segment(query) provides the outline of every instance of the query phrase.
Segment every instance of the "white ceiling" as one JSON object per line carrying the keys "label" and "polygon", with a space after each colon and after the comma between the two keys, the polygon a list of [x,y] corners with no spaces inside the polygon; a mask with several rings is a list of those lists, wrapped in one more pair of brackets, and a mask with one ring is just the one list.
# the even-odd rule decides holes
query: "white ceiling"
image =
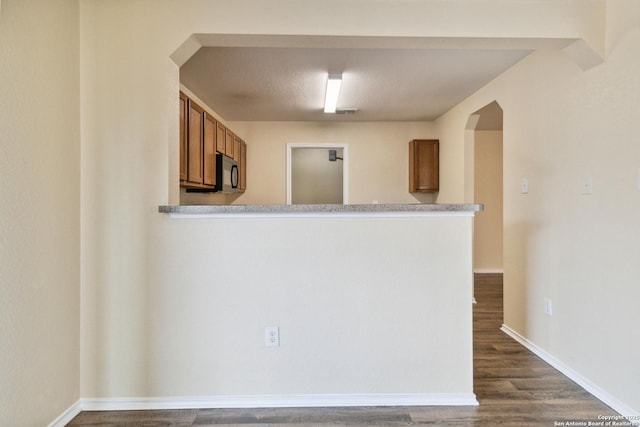
{"label": "white ceiling", "polygon": [[[432,121],[469,96],[534,50],[540,42],[509,44],[503,42],[493,43],[489,40],[471,43],[467,40],[459,46],[439,45],[424,47],[414,41],[405,46],[398,43],[380,47],[370,47],[360,41],[349,43],[350,39],[338,40],[327,38],[328,42],[318,37],[302,46],[279,39],[275,46],[262,45],[253,39],[239,46],[203,46],[180,67],[180,82],[195,94],[224,119],[230,121]],[[323,105],[327,73],[343,73],[343,82],[337,108],[358,108],[357,114],[323,114]]]}

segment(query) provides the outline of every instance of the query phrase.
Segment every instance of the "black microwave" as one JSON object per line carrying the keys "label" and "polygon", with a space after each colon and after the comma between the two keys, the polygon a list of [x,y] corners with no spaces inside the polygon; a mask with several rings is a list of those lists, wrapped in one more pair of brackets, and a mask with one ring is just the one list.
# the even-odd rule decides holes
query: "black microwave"
{"label": "black microwave", "polygon": [[239,175],[238,165],[235,160],[227,156],[218,153],[216,156],[216,184],[215,191],[225,194],[231,194],[238,191]]}

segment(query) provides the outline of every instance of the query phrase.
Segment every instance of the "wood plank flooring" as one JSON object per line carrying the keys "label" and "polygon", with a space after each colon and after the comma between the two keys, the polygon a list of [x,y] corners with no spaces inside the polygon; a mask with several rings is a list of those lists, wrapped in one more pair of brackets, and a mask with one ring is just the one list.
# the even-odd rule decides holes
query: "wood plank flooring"
{"label": "wood plank flooring", "polygon": [[556,426],[571,421],[598,422],[598,415],[616,415],[615,412],[499,330],[503,322],[502,289],[502,274],[483,274],[475,276],[475,292],[478,303],[474,305],[474,390],[480,403],[479,407],[412,407],[249,409],[205,409],[138,411],[82,412],[70,422],[68,426],[116,427],[131,426],[287,426],[321,426],[325,425],[378,426],[432,425],[441,426]]}

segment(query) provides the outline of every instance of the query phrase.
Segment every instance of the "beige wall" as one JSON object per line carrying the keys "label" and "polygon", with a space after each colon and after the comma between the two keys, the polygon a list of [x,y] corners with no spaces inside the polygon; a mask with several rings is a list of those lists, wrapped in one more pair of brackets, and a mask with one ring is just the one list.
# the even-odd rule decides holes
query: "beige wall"
{"label": "beige wall", "polygon": [[335,149],[337,157],[334,161],[329,161],[329,148],[307,148],[297,147],[292,149],[291,156],[291,204],[340,204],[344,203],[343,194],[343,160],[338,159],[343,157],[343,149]]}
{"label": "beige wall", "polygon": [[[435,132],[441,141],[441,202],[464,201],[464,127],[470,114],[497,98],[505,111],[505,261],[508,324],[622,400],[638,409],[638,347],[619,326],[640,323],[633,302],[638,300],[637,237],[637,139],[633,129],[638,109],[638,31],[604,38],[603,2],[528,2],[474,1],[452,11],[445,2],[370,2],[329,0],[310,7],[309,2],[273,1],[81,1],[82,200],[82,396],[119,397],[185,393],[203,394],[221,391],[183,378],[169,378],[172,368],[206,368],[209,376],[220,366],[183,352],[175,360],[158,351],[170,325],[195,340],[209,336],[209,326],[190,314],[190,301],[209,288],[215,275],[202,263],[192,263],[204,256],[189,244],[200,236],[203,222],[176,223],[157,213],[157,205],[177,201],[177,124],[178,70],[169,57],[193,32],[249,34],[331,34],[422,37],[583,37],[600,53],[615,39],[608,62],[584,72],[559,51],[537,52],[435,123]],[[260,174],[259,162],[284,163],[284,140],[309,135],[346,140],[360,125],[310,129],[308,124],[293,125],[250,123],[239,134],[249,141],[249,191],[237,199],[238,203],[284,202],[284,167]],[[406,200],[379,189],[354,167],[350,168],[351,202]],[[585,172],[594,175],[595,194],[590,198],[581,197],[575,186]],[[541,297],[552,296],[557,311],[552,319],[542,317]],[[519,196],[519,177],[528,173],[533,190],[527,198]],[[390,158],[362,144],[359,157]],[[227,325],[224,336],[245,337],[237,323]],[[612,349],[625,342],[625,351],[592,351],[594,345]],[[398,144],[405,145],[409,131],[404,129]],[[379,179],[406,174],[392,171]],[[331,14],[334,6],[342,11],[337,17]],[[252,264],[261,262],[258,255],[248,261]],[[164,371],[166,376],[156,378],[152,373]]]}
{"label": "beige wall", "polygon": [[[188,242],[200,234],[198,227],[167,234],[171,222],[157,212],[157,205],[178,201],[177,183],[178,131],[177,127],[178,67],[168,58],[192,32],[228,33],[245,32],[307,33],[319,23],[331,21],[301,10],[299,19],[289,20],[298,3],[284,2],[253,2],[251,7],[230,1],[184,2],[131,1],[123,2],[82,1],[81,8],[82,183],[83,187],[82,210],[82,396],[87,397],[118,397],[153,396],[160,392],[177,394],[183,390],[172,391],[168,379],[158,384],[147,366],[159,353],[154,343],[163,339],[164,332],[157,322],[173,318],[156,318],[158,304],[166,305],[169,316],[174,290],[180,290],[186,298],[193,298],[198,291],[190,286],[202,286],[217,277],[216,273],[187,261],[202,256]],[[407,145],[410,138],[429,137],[430,124],[338,124],[334,125],[265,123],[230,123],[231,127],[248,142],[248,192],[237,199],[237,203],[285,203],[285,142],[340,141],[349,144],[350,159],[360,159],[363,163],[350,165],[350,194],[352,203],[416,201],[406,190]],[[206,338],[210,326],[185,314],[189,332]],[[389,10],[382,2],[373,22],[358,28],[375,34],[379,29],[378,18],[387,20]],[[195,381],[187,392],[197,394],[224,393],[225,389]],[[420,34],[426,28],[423,21],[415,21],[407,34]],[[184,275],[177,281],[162,273],[166,268],[180,270]],[[162,251],[175,246],[185,248],[178,258]],[[242,330],[232,324],[226,326],[229,336],[242,336]],[[185,362],[205,370],[213,368],[203,359],[204,365],[187,358]],[[372,176],[367,170],[366,165],[380,165],[379,175]],[[156,367],[170,373],[174,366],[167,360]],[[353,28],[350,18],[342,23],[343,28]],[[395,170],[385,168],[392,163],[401,165]],[[249,263],[259,262],[259,258],[248,258]],[[404,31],[409,28],[406,22],[399,26]],[[362,13],[359,6],[350,13]],[[166,234],[169,240],[157,240]],[[260,164],[269,166],[261,171]]]}
{"label": "beige wall", "polygon": [[[637,182],[640,154],[637,133],[640,104],[640,1],[610,2],[607,11],[609,54],[605,63],[584,71],[561,51],[541,51],[533,54],[436,121],[441,140],[462,152],[464,145],[464,127],[470,114],[496,99],[504,110],[504,228],[505,324],[614,398],[640,412],[640,373],[637,362],[640,358],[640,345],[630,332],[640,321],[640,314],[636,306],[640,296],[638,260],[640,256],[638,218],[640,214],[640,195]],[[592,175],[593,195],[581,195],[581,182],[584,175]],[[553,317],[543,315],[544,297],[553,300]],[[529,194],[520,194],[520,179],[529,178]]]}
{"label": "beige wall", "polygon": [[[207,335],[207,326],[188,316],[192,305],[186,304],[175,318],[175,307],[208,287],[211,272],[200,263],[189,270],[182,265],[201,256],[195,249],[173,252],[201,235],[201,223],[176,223],[157,213],[157,205],[180,200],[176,183],[178,72],[169,57],[191,33],[324,34],[429,37],[583,37],[596,52],[608,54],[607,62],[584,72],[559,51],[545,51],[534,54],[437,121],[435,131],[441,142],[442,186],[438,202],[464,200],[464,127],[470,114],[497,98],[505,110],[505,237],[506,323],[620,400],[638,410],[639,346],[627,332],[640,321],[635,303],[638,299],[638,205],[637,176],[640,156],[635,129],[640,103],[638,1],[611,1],[603,21],[603,2],[519,2],[517,10],[509,0],[475,1],[453,11],[443,2],[369,2],[329,0],[310,8],[309,2],[200,0],[182,1],[80,1],[80,64],[78,68],[78,10],[76,1],[3,0],[0,18],[0,146],[2,301],[0,340],[1,423],[43,426],[78,399],[78,380],[82,396],[148,396],[181,392],[208,393],[206,386],[174,384],[171,378],[152,376],[161,369],[169,376],[179,360],[190,366],[216,368],[206,360],[193,364],[197,355],[166,353],[184,359],[170,359],[155,351],[168,333],[163,324],[193,334],[193,341]],[[283,200],[284,177],[263,175],[254,167],[254,191],[243,196],[247,202]],[[352,170],[355,202],[400,200],[366,182],[369,176]],[[81,373],[78,377],[78,274],[82,290]],[[581,176],[593,175],[594,195],[580,196]],[[541,299],[546,296],[554,300],[554,317],[543,317]],[[519,181],[524,173],[531,179],[530,195],[519,195]],[[256,145],[250,155],[283,155]],[[269,129],[265,124],[248,124],[247,131]],[[260,184],[263,178],[276,184],[275,191]],[[384,157],[361,147],[361,156]],[[226,333],[237,338],[240,329],[232,327]],[[340,6],[340,16],[329,15],[333,6]],[[337,126],[338,137],[353,132]],[[307,133],[305,129],[286,134],[286,138]],[[184,284],[198,284],[191,292],[184,292]],[[83,121],[78,120],[78,97]],[[257,141],[267,136],[255,131]]]}
{"label": "beige wall", "polygon": [[411,195],[408,191],[408,143],[413,138],[430,138],[434,136],[432,123],[404,122],[356,123],[266,122],[235,122],[230,125],[247,141],[248,158],[247,175],[247,192],[237,199],[235,203],[252,204],[286,204],[286,143],[301,143],[344,144],[348,145],[348,165],[349,203],[353,204],[378,202],[383,203],[417,203],[419,199],[428,200],[431,195]]}
{"label": "beige wall", "polygon": [[80,270],[79,95],[78,2],[63,0],[3,0],[0,23],[0,426],[45,426],[79,399]]}
{"label": "beige wall", "polygon": [[477,214],[474,224],[474,271],[479,272],[494,272],[503,270],[503,202],[502,131],[474,131],[474,203],[484,204],[484,210]]}

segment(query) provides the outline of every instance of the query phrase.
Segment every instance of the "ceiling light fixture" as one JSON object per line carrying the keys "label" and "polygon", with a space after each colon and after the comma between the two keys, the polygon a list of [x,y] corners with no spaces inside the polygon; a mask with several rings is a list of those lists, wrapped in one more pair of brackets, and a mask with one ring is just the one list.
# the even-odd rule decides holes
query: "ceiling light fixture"
{"label": "ceiling light fixture", "polygon": [[325,113],[335,113],[340,89],[342,80],[342,74],[329,74],[327,80],[324,110]]}

